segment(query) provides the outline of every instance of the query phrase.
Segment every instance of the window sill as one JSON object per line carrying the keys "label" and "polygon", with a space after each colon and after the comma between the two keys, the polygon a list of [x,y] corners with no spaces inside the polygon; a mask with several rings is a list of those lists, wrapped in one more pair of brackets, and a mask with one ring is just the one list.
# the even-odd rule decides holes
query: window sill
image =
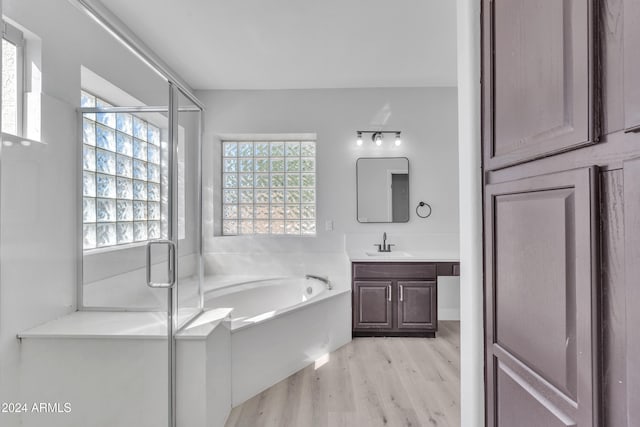
{"label": "window sill", "polygon": [[124,250],[133,249],[140,247],[144,247],[149,241],[143,241],[125,244],[109,246],[93,248],[91,249],[83,249],[83,255],[91,255],[104,253]]}
{"label": "window sill", "polygon": [[[91,249],[83,249],[83,255],[87,256],[119,251],[126,250],[131,250],[137,248],[144,248],[150,240],[141,241],[125,244],[109,246],[93,248]],[[178,243],[184,241],[184,238],[178,240]]]}
{"label": "window sill", "polygon": [[28,147],[32,145],[45,145],[47,144],[41,141],[15,135],[3,132],[1,134],[2,141],[2,145],[6,147],[17,146]]}

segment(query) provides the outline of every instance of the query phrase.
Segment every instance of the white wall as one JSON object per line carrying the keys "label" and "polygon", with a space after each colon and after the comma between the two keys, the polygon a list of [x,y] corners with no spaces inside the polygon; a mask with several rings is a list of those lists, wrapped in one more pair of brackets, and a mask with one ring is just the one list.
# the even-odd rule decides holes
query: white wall
{"label": "white wall", "polygon": [[473,0],[457,0],[457,29],[460,153],[459,157],[460,173],[460,248],[461,270],[460,283],[462,292],[460,297],[461,313],[461,361],[460,365],[461,375],[460,391],[461,395],[461,425],[471,427],[481,427],[485,425],[484,345],[483,312],[483,241],[482,212],[481,97],[480,83],[481,79],[481,2]]}
{"label": "white wall", "polygon": [[[75,310],[76,250],[77,200],[77,158],[78,142],[76,109],[79,105],[81,65],[86,66],[140,100],[151,105],[165,105],[168,97],[166,83],[67,0],[4,0],[2,13],[42,38],[42,138],[46,145],[2,147],[1,211],[0,342],[0,401],[15,401],[21,398],[18,377],[20,365],[20,343],[15,337],[17,333]],[[0,413],[0,426],[13,426],[17,418]],[[22,398],[28,398],[28,390],[23,390]]]}
{"label": "white wall", "polygon": [[[396,250],[442,250],[458,252],[458,198],[457,101],[455,88],[396,88],[390,89],[342,89],[247,91],[200,91],[195,94],[206,105],[204,147],[204,214],[206,266],[208,274],[276,275],[309,271],[319,264],[330,266],[335,263],[323,260],[323,256],[347,250],[367,249],[380,242],[383,231],[387,231],[389,243],[397,243]],[[318,233],[316,238],[278,236],[232,237],[213,237],[220,233],[220,144],[221,134],[284,134],[317,133],[317,215]],[[410,219],[408,223],[392,224],[360,224],[356,218],[356,160],[360,157],[408,157],[410,173]],[[381,126],[385,129],[402,131],[403,145],[395,148],[393,135],[388,135],[384,145],[378,148],[368,142],[365,135],[363,147],[356,147],[356,130],[378,130]],[[458,287],[455,278],[439,294],[453,306],[441,308],[458,313]],[[427,219],[416,218],[415,207],[421,199],[433,206],[433,214]],[[334,229],[327,232],[324,224],[332,220]],[[339,269],[348,277],[348,265]]]}

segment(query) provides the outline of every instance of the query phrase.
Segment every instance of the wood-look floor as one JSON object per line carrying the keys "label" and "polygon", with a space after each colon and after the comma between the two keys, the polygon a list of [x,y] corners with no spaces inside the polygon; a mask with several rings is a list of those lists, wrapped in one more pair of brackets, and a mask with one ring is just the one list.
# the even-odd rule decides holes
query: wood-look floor
{"label": "wood-look floor", "polygon": [[300,427],[451,426],[456,427],[460,426],[459,403],[459,322],[440,321],[437,338],[357,338],[331,354],[328,362],[317,369],[312,365],[296,373],[232,410],[225,427]]}

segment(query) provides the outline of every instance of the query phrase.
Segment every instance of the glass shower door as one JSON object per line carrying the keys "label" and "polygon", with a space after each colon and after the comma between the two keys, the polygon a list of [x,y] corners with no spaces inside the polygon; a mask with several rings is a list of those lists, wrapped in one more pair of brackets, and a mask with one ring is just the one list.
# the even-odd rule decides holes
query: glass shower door
{"label": "glass shower door", "polygon": [[[171,183],[168,176],[166,147],[168,143],[169,124],[166,107],[113,107],[100,97],[84,92],[83,97],[83,111],[81,115],[81,163],[80,192],[82,196],[81,269],[78,291],[78,309],[86,311],[133,311],[167,313],[166,294],[147,287],[145,278],[146,266],[145,245],[148,240],[169,239],[166,211]],[[167,254],[163,251],[153,254],[151,261],[155,270],[167,264]]]}
{"label": "glass shower door", "polygon": [[170,426],[176,427],[177,421],[176,378],[177,374],[176,339],[179,329],[193,319],[202,311],[203,295],[201,286],[203,274],[202,254],[201,195],[202,180],[201,175],[201,140],[202,128],[201,119],[202,109],[193,103],[174,85],[170,84],[169,109],[169,143],[167,147],[168,172],[171,191],[165,214],[168,226],[169,248],[175,248],[175,256],[170,261],[170,265],[174,270],[176,281],[168,297],[171,310],[169,314],[169,333],[172,338],[169,343]]}
{"label": "glass shower door", "polygon": [[[84,92],[84,108],[81,114],[81,174],[82,216],[81,269],[78,304],[80,310],[139,311],[168,313],[167,295],[148,283],[166,283],[170,276],[175,283],[175,297],[176,329],[184,324],[201,311],[201,280],[200,167],[201,109],[170,84],[170,107],[112,107],[98,97]],[[155,242],[148,252],[146,242]]]}
{"label": "glass shower door", "polygon": [[174,88],[175,95],[173,99],[177,112],[174,123],[174,156],[175,161],[174,180],[175,185],[174,228],[175,242],[177,249],[176,267],[178,274],[178,281],[176,290],[177,320],[178,326],[182,326],[200,312],[202,308],[202,295],[201,288],[203,267],[201,258],[202,244],[201,221],[201,118],[202,110],[193,103],[178,89]]}
{"label": "glass shower door", "polygon": [[[80,114],[80,166],[81,232],[78,292],[78,309],[124,317],[131,320],[130,331],[143,330],[167,338],[166,344],[154,341],[163,348],[151,352],[137,383],[140,396],[153,396],[158,408],[167,405],[167,411],[157,412],[171,427],[176,425],[176,335],[181,327],[198,314],[202,307],[201,279],[200,164],[201,109],[192,103],[173,85],[169,83],[169,105],[165,107],[114,107],[90,93],[83,93],[83,107]],[[148,383],[150,366],[160,367],[161,371],[153,372],[154,382]],[[143,341],[150,337],[140,335]]]}
{"label": "glass shower door", "polygon": [[[170,144],[169,133],[168,107],[119,107],[111,105],[107,99],[88,92],[82,92],[82,110],[79,114],[80,138],[78,149],[79,163],[79,249],[81,262],[78,267],[78,311],[89,312],[83,318],[99,332],[105,354],[123,355],[106,359],[96,372],[120,372],[122,377],[128,378],[129,394],[120,392],[122,384],[115,375],[105,378],[100,387],[83,389],[83,398],[106,412],[95,416],[115,417],[113,425],[132,425],[137,415],[131,409],[132,395],[139,396],[140,402],[149,402],[158,410],[144,416],[155,425],[169,425],[175,407],[169,403],[172,392],[170,364],[173,335],[170,331],[170,290],[149,287],[147,281],[170,284],[173,270],[169,268],[175,253],[167,250],[169,246],[156,244],[147,253],[147,242],[169,241],[169,217],[163,215],[169,202],[173,185],[167,168],[166,149]],[[113,406],[124,409],[114,413],[108,412]],[[144,355],[144,363],[138,363],[140,355]]]}

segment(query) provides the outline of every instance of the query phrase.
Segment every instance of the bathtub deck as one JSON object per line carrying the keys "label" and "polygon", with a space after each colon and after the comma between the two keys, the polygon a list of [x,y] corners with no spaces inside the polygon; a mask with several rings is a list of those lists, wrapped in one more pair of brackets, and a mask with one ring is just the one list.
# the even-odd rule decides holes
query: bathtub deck
{"label": "bathtub deck", "polygon": [[405,426],[460,426],[459,401],[460,376],[459,321],[440,321],[437,339],[415,338],[358,338],[331,354],[328,362],[317,369],[312,365],[298,372],[232,410],[225,427],[294,427],[303,426],[316,427]]}

